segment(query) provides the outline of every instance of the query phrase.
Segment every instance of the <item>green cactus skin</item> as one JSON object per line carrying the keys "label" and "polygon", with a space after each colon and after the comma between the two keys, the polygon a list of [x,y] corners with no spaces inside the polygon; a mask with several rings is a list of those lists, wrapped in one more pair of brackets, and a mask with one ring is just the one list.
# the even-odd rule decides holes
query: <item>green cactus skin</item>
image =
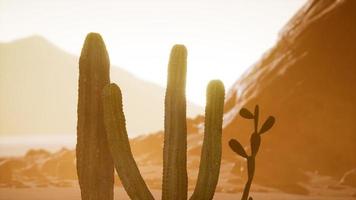
{"label": "green cactus skin", "polygon": [[221,159],[221,146],[222,130],[223,114],[225,91],[224,86],[222,82],[218,80],[214,80],[209,83],[207,91],[207,101],[205,111],[205,118],[204,139],[202,149],[201,158],[198,177],[197,183],[193,194],[190,200],[208,200],[213,199],[215,191],[219,176]]}
{"label": "green cactus skin", "polygon": [[168,72],[167,85],[165,99],[164,139],[163,166],[162,200],[187,200],[187,191],[188,185],[186,164],[187,162],[187,138],[186,115],[186,99],[185,95],[187,62],[187,49],[182,45],[175,45],[172,49],[170,56],[170,59],[168,67]]}
{"label": "green cactus skin", "polygon": [[143,179],[140,173],[132,154],[127,133],[125,121],[125,116],[123,112],[122,97],[121,91],[119,87],[115,84],[106,85],[103,91],[104,119],[109,147],[113,158],[116,170],[127,193],[132,200],[152,200],[154,199]]}
{"label": "green cactus skin", "polygon": [[82,50],[79,62],[79,85],[78,106],[77,113],[78,117],[77,126],[77,143],[76,147],[77,171],[81,193],[82,200],[113,200],[113,185],[114,179],[113,162],[108,147],[104,125],[102,100],[101,95],[103,87],[110,82],[109,75],[109,57],[103,40],[99,34],[95,33],[89,33],[86,38]]}

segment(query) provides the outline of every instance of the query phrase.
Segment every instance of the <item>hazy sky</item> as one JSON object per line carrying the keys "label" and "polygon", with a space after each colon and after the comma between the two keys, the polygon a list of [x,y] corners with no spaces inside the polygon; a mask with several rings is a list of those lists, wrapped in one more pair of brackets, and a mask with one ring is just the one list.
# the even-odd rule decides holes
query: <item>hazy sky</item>
{"label": "hazy sky", "polygon": [[304,0],[183,0],[77,0],[0,0],[0,42],[8,41],[35,34],[41,35],[73,54],[79,55],[85,36],[88,32],[98,32],[102,34],[106,43],[112,63],[129,71],[139,77],[165,86],[168,58],[171,47],[176,43],[185,44],[188,49],[188,71],[187,94],[189,99],[199,104],[203,105],[205,101],[205,92],[208,81],[212,79],[220,79],[225,83],[226,89],[230,87],[246,69],[259,59],[266,50],[272,47],[278,37],[278,32],[293,14],[307,1]]}

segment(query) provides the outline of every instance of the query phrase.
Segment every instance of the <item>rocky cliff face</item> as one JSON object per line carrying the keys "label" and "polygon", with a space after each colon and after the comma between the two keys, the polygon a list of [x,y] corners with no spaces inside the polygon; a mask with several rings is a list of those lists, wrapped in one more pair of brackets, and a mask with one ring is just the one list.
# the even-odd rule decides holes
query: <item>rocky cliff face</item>
{"label": "rocky cliff face", "polygon": [[[225,145],[232,138],[239,138],[246,146],[252,130],[252,124],[237,115],[241,107],[253,108],[255,104],[259,104],[266,118],[268,113],[276,116],[277,122],[269,134],[264,137],[261,152],[258,156],[256,182],[273,186],[288,186],[307,179],[305,172],[308,171],[336,177],[340,177],[347,171],[356,167],[356,94],[354,90],[356,83],[356,1],[350,0],[314,0],[307,3],[290,21],[281,32],[279,41],[262,59],[239,79],[228,93],[225,107],[224,136],[223,140]],[[232,152],[225,146],[224,153],[225,157],[232,157]]]}

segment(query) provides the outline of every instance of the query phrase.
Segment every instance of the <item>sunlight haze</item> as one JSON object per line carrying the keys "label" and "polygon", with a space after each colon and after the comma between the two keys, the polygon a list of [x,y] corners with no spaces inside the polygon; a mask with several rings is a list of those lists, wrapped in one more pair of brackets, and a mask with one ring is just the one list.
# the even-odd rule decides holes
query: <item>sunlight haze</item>
{"label": "sunlight haze", "polygon": [[188,55],[187,96],[189,100],[203,106],[205,102],[205,92],[207,83],[212,79],[221,79],[227,89],[237,80],[242,73],[262,56],[275,43],[281,28],[307,0],[242,0],[206,1],[171,0],[167,1],[159,0],[152,1],[136,0],[124,1],[120,0],[116,1],[105,0],[101,1],[67,0],[58,1],[48,0],[0,0],[0,41],[5,42],[33,35],[41,35],[65,50],[75,55],[79,55],[85,37],[88,32],[99,32],[105,40],[112,64],[125,69],[138,77],[158,84],[165,88],[166,80],[166,71],[170,49],[175,43],[184,44],[188,49]]}

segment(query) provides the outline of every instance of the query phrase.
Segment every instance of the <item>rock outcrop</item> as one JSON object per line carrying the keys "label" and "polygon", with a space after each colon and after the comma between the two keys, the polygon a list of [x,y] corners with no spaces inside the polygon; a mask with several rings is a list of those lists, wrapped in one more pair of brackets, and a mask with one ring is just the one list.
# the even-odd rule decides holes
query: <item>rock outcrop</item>
{"label": "rock outcrop", "polygon": [[[261,60],[240,78],[229,92],[225,106],[225,126],[223,135],[225,147],[230,139],[236,137],[247,145],[252,124],[238,116],[238,111],[243,107],[252,108],[258,103],[262,109],[262,113],[274,114],[277,120],[276,125],[266,137],[262,144],[262,150],[257,160],[256,183],[286,189],[292,191],[302,191],[296,184],[307,180],[306,171],[316,172],[320,174],[340,178],[347,171],[356,167],[356,95],[354,88],[356,81],[356,1],[350,0],[311,0],[290,21],[281,32],[279,41]],[[232,150],[225,148],[224,154],[227,158],[232,156]]]}

